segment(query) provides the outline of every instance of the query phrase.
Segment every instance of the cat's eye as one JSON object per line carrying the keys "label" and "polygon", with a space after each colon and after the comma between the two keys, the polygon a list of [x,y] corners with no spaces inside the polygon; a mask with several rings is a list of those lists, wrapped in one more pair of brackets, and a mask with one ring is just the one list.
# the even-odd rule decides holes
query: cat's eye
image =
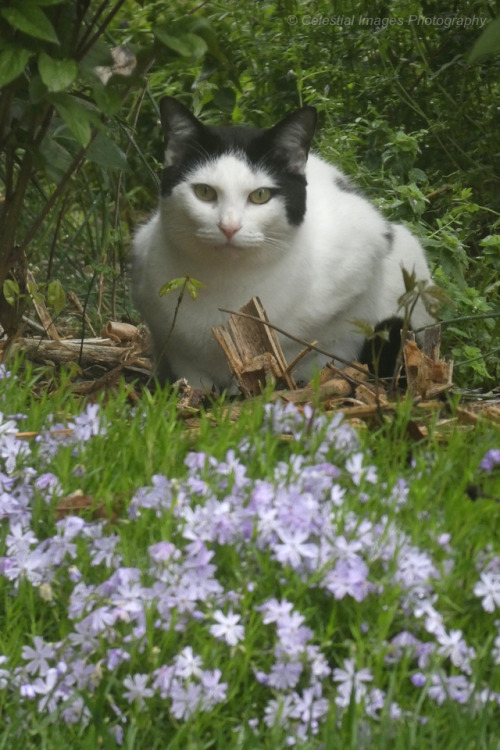
{"label": "cat's eye", "polygon": [[262,187],[251,192],[248,197],[251,202],[258,205],[267,203],[272,197],[272,192],[270,188]]}
{"label": "cat's eye", "polygon": [[208,202],[215,201],[217,197],[217,193],[215,189],[209,185],[201,183],[203,184],[194,184],[194,190],[195,194],[200,200]]}

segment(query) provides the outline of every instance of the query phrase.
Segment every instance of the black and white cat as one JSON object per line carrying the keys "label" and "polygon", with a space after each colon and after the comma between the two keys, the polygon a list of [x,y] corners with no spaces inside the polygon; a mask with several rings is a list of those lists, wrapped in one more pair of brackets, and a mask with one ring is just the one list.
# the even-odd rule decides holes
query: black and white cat
{"label": "black and white cat", "polygon": [[[260,297],[271,322],[303,340],[317,340],[319,346],[347,361],[356,360],[363,346],[363,336],[352,322],[356,318],[375,324],[397,314],[398,298],[404,293],[402,266],[424,280],[431,278],[421,245],[404,226],[389,224],[369,202],[355,192],[348,179],[336,168],[309,151],[317,116],[312,106],[292,112],[271,129],[205,126],[178,101],[167,96],[159,104],[166,146],[159,208],[150,221],[140,228],[134,239],[132,266],[132,296],[152,333],[158,374],[161,380],[185,377],[194,387],[231,387],[231,376],[227,362],[210,329],[228,319],[218,308],[237,310],[254,296]],[[178,300],[176,291],[160,298],[159,289],[169,280],[187,275],[203,283],[196,300],[185,294],[172,332],[167,341]],[[315,369],[328,359],[311,351],[293,373],[298,380],[309,380]],[[432,321],[419,300],[413,315],[413,327],[421,327]],[[286,358],[290,362],[303,347],[284,337],[280,338]]]}

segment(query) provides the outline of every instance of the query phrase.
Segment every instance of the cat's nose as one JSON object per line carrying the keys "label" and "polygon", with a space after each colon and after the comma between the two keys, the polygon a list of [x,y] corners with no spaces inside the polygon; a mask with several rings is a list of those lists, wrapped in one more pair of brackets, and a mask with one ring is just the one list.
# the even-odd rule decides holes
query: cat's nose
{"label": "cat's nose", "polygon": [[229,241],[234,235],[241,227],[240,223],[231,222],[231,223],[220,222],[218,225],[220,229],[224,234]]}

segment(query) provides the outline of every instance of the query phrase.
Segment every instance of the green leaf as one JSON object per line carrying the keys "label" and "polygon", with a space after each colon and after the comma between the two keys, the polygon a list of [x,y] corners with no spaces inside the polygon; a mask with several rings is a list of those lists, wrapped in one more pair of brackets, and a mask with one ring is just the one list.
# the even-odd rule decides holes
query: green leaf
{"label": "green leaf", "polygon": [[476,41],[468,57],[468,62],[473,63],[486,56],[500,53],[500,17],[498,17],[489,24],[483,31],[480,36]]}
{"label": "green leaf", "polygon": [[59,315],[63,310],[66,303],[66,296],[63,288],[61,284],[57,279],[49,283],[47,289],[47,300],[49,304],[54,310],[56,315]]}
{"label": "green leaf", "polygon": [[99,133],[92,143],[87,152],[87,159],[105,168],[113,169],[126,170],[128,166],[126,155],[117,145],[113,140],[101,133]]}
{"label": "green leaf", "polygon": [[11,47],[0,52],[0,87],[3,87],[22,74],[29,60],[33,53],[29,50],[21,48]]}
{"label": "green leaf", "polygon": [[171,280],[165,283],[161,288],[159,292],[159,296],[164,296],[169,293],[179,288],[184,287],[186,283],[187,277],[180,277]]}
{"label": "green leaf", "polygon": [[162,44],[183,57],[191,59],[196,59],[202,57],[208,49],[206,42],[200,36],[188,32],[183,34],[175,35],[169,33],[162,27],[154,29],[154,33],[157,38]]}
{"label": "green leaf", "polygon": [[11,279],[6,279],[3,284],[3,294],[5,299],[11,306],[15,306],[20,294],[20,289],[18,284],[15,280]]}
{"label": "green leaf", "polygon": [[84,146],[88,145],[91,135],[91,131],[89,114],[86,108],[74,97],[68,94],[54,94],[50,96],[50,100],[79,143]]}
{"label": "green leaf", "polygon": [[1,13],[2,15],[12,27],[30,36],[54,43],[60,44],[55,30],[50,20],[44,12],[39,6],[25,0],[21,0],[16,3],[16,7],[2,8]]}
{"label": "green leaf", "polygon": [[198,289],[205,285],[201,282],[190,277],[186,277],[186,288],[193,300],[197,298],[198,294]]}
{"label": "green leaf", "polygon": [[78,73],[78,65],[75,60],[67,59],[55,59],[51,57],[44,52],[41,52],[38,59],[38,68],[43,82],[51,92],[57,92],[68,88],[75,79]]}
{"label": "green leaf", "polygon": [[105,115],[111,117],[115,115],[119,110],[121,106],[121,98],[118,93],[118,92],[99,83],[94,86],[93,91],[94,99],[100,111]]}

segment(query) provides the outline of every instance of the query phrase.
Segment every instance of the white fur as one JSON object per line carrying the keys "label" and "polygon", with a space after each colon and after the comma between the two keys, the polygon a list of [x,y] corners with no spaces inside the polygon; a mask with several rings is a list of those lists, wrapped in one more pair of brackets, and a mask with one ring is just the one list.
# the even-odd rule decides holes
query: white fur
{"label": "white fur", "polygon": [[[248,194],[259,187],[274,187],[267,173],[254,171],[237,155],[225,155],[216,161],[204,164],[161,201],[158,213],[135,234],[133,257],[133,299],[152,332],[156,356],[160,357],[178,300],[178,291],[159,298],[158,291],[168,280],[188,275],[204,284],[195,300],[185,293],[165,352],[172,376],[185,377],[195,387],[229,387],[231,378],[227,362],[210,329],[228,320],[227,314],[219,312],[220,307],[237,310],[253,296],[259,296],[272,323],[307,341],[317,340],[319,346],[348,361],[356,358],[364,338],[352,323],[353,318],[375,323],[397,313],[397,300],[404,291],[401,267],[416,271],[417,279],[429,279],[429,271],[420,243],[402,226],[393,224],[394,240],[392,253],[384,236],[389,225],[372,205],[356,193],[339,190],[334,179],[344,175],[315,155],[310,155],[306,166],[307,208],[304,220],[297,228],[288,223],[283,199],[278,196],[259,206],[248,201]],[[328,358],[310,352],[294,373],[297,379],[310,379],[316,366],[322,366]],[[217,190],[217,202],[204,202],[195,196],[193,184],[206,183]],[[287,361],[291,361],[303,347],[281,336],[281,341]],[[420,302],[412,318],[416,328],[431,321]],[[229,241],[220,226],[239,227]]]}

